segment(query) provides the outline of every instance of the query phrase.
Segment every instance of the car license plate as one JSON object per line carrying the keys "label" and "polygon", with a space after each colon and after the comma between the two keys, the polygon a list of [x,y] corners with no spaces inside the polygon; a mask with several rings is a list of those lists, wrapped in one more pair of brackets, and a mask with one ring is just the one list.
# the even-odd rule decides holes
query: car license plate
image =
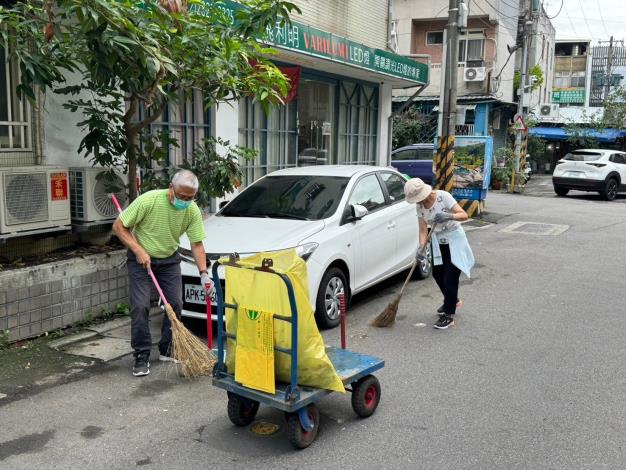
{"label": "car license plate", "polygon": [[[185,294],[184,298],[185,302],[190,303],[197,304],[206,305],[206,290],[199,285],[189,284],[184,285],[185,290]],[[212,305],[216,305],[216,292],[214,287],[211,287],[209,294],[210,300]]]}
{"label": "car license plate", "polygon": [[578,178],[585,176],[583,172],[575,171],[568,171],[566,175],[567,177]]}

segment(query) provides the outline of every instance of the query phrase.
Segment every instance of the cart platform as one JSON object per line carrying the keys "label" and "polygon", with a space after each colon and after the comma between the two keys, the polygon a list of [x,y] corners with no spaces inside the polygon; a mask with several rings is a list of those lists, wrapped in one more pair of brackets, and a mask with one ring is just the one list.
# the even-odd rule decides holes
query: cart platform
{"label": "cart platform", "polygon": [[[302,386],[298,386],[299,398],[293,401],[287,401],[289,384],[283,383],[276,383],[276,391],[274,395],[247,388],[235,382],[233,375],[222,375],[213,379],[214,386],[286,412],[294,412],[318,400],[331,392],[327,390]],[[333,347],[326,347],[327,354],[344,385],[348,385],[371,373],[384,367],[384,360],[372,356]]]}

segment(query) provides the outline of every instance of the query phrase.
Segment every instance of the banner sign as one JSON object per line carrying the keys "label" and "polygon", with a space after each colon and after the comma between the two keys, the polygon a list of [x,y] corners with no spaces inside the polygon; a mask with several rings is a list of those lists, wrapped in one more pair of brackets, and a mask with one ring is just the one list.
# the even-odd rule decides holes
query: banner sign
{"label": "banner sign", "polygon": [[[378,49],[373,48],[292,20],[290,24],[278,22],[273,26],[267,28],[264,35],[258,40],[275,47],[299,52],[307,55],[324,58],[333,61],[361,68],[378,73],[391,76],[420,84],[428,83],[429,76],[429,69],[427,64],[417,62],[409,58]],[[228,21],[235,21],[236,11],[245,7],[235,2],[229,0],[225,0],[216,4],[222,11]],[[193,3],[188,6],[191,13],[204,16],[208,15],[207,7],[199,3]],[[213,0],[204,0],[205,5],[210,5]]]}
{"label": "banner sign", "polygon": [[454,183],[454,188],[451,194],[458,200],[475,200],[480,201],[485,200],[490,181],[493,156],[493,138],[488,136],[461,136],[455,138]]}

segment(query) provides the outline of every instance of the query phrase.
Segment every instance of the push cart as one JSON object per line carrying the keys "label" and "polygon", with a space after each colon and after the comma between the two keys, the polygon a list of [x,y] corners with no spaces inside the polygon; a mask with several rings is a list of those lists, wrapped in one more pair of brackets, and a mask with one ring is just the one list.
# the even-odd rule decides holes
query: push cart
{"label": "push cart", "polygon": [[[254,420],[260,404],[284,411],[286,415],[288,437],[293,446],[299,449],[307,448],[315,439],[318,433],[320,417],[315,403],[332,391],[298,385],[298,313],[292,284],[287,275],[272,270],[272,259],[264,259],[262,265],[256,268],[244,267],[238,264],[238,255],[231,255],[228,262],[215,262],[211,268],[217,295],[217,361],[213,374],[213,385],[228,392],[228,416],[234,425],[243,426],[251,424]],[[291,348],[274,347],[277,353],[291,355],[290,383],[276,383],[275,394],[266,393],[243,386],[234,380],[234,371],[225,371],[225,340],[228,338],[236,340],[236,336],[225,331],[224,317],[226,308],[237,310],[237,305],[225,303],[223,290],[218,277],[218,268],[221,264],[241,269],[256,269],[275,274],[283,280],[287,290],[292,316],[274,315],[274,320],[291,323]],[[352,392],[351,401],[354,412],[360,417],[365,418],[371,416],[377,408],[381,394],[380,382],[372,373],[384,367],[384,360],[375,357],[350,351],[345,348],[345,302],[342,301],[342,348],[327,347],[326,352],[347,391]]]}

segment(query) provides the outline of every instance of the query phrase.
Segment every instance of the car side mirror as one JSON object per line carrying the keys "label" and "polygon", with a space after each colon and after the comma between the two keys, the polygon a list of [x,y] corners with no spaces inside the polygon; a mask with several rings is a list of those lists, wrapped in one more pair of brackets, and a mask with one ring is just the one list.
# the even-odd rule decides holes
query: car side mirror
{"label": "car side mirror", "polygon": [[225,201],[220,202],[218,208],[219,206],[219,210],[223,209],[230,201],[225,200]]}
{"label": "car side mirror", "polygon": [[356,221],[360,220],[368,214],[368,210],[364,206],[357,204],[350,206],[351,214],[351,219],[352,221]]}

